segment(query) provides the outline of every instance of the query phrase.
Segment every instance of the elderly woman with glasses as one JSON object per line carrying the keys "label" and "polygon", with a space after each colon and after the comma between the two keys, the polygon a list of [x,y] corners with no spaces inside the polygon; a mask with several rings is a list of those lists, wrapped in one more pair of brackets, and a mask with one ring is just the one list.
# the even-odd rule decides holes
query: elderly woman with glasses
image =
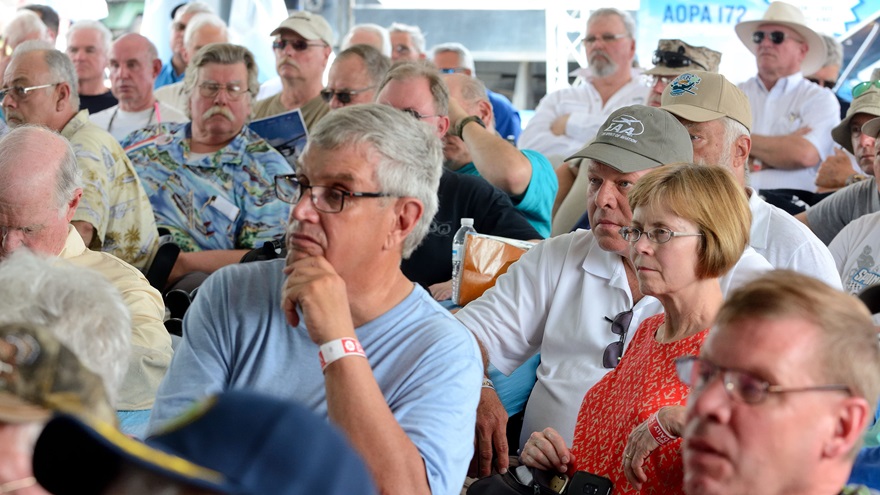
{"label": "elderly woman with glasses", "polygon": [[[639,179],[628,196],[633,213],[632,226],[621,228],[621,235],[631,243],[630,256],[631,268],[636,271],[641,292],[661,300],[664,312],[646,319],[640,324],[619,365],[587,392],[580,409],[571,450],[552,428],[533,433],[521,452],[521,461],[528,466],[563,472],[586,471],[612,480],[615,493],[682,493],[683,468],[679,451],[680,441],[666,426],[682,423],[683,407],[685,401],[688,388],[676,378],[675,358],[697,354],[723,300],[718,279],[737,263],[748,243],[751,216],[743,190],[728,171],[721,168],[684,164],[657,168]],[[616,351],[610,348],[605,359],[616,359]],[[623,312],[614,321],[627,317]]]}

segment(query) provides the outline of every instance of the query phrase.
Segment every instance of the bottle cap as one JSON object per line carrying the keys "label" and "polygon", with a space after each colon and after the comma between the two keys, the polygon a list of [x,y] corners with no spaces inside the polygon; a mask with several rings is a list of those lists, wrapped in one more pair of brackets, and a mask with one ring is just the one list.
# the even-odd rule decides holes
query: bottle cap
{"label": "bottle cap", "polygon": [[461,218],[461,226],[473,226],[474,222],[474,219],[472,218]]}

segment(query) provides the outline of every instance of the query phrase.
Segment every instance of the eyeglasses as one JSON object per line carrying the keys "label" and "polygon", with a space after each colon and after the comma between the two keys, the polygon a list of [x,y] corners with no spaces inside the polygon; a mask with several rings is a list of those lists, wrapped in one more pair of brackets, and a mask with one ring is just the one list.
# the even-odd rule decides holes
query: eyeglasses
{"label": "eyeglasses", "polygon": [[826,80],[815,78],[805,78],[808,80],[818,85],[829,89],[833,89],[836,85],[836,81]]}
{"label": "eyeglasses", "polygon": [[445,74],[466,73],[467,73],[468,69],[463,67],[455,67],[453,68],[448,68],[438,69],[440,73]]}
{"label": "eyeglasses", "polygon": [[865,81],[860,83],[853,87],[852,94],[854,98],[857,98],[868,92],[872,88],[876,88],[880,89],[880,81]]}
{"label": "eyeglasses", "polygon": [[441,115],[422,115],[417,111],[415,109],[409,108],[405,108],[400,110],[404,112],[419,120],[435,117],[439,117]]}
{"label": "eyeglasses", "polygon": [[692,64],[698,66],[704,70],[708,70],[704,65],[684,54],[684,47],[679,47],[677,51],[669,51],[655,50],[652,62],[655,66],[661,64],[669,68],[677,68],[688,67]]}
{"label": "eyeglasses", "polygon": [[225,90],[228,95],[229,99],[235,101],[240,99],[244,94],[248,92],[248,88],[243,88],[237,84],[230,84],[222,85],[218,83],[204,82],[199,85],[199,93],[202,97],[214,99],[221,90]]}
{"label": "eyeglasses", "polygon": [[654,75],[653,77],[651,86],[654,87],[659,83],[664,87],[668,86],[671,81],[675,79],[676,76],[668,76]]}
{"label": "eyeglasses", "polygon": [[339,188],[327,186],[315,186],[303,184],[295,175],[281,175],[275,177],[275,191],[278,198],[287,203],[297,205],[306,190],[310,191],[312,203],[316,210],[326,213],[338,213],[342,211],[347,197],[369,198],[392,197],[393,195],[380,192],[351,192]]}
{"label": "eyeglasses", "polygon": [[608,369],[615,368],[619,363],[622,357],[624,344],[627,331],[633,316],[633,309],[618,313],[613,319],[605,317],[605,320],[611,323],[611,332],[620,337],[617,341],[613,342],[606,347],[603,356],[603,366]]}
{"label": "eyeglasses", "polygon": [[0,102],[7,96],[12,96],[15,100],[20,101],[25,100],[30,92],[36,90],[55,86],[61,83],[53,83],[28,87],[15,86],[7,88],[0,89]]}
{"label": "eyeglasses", "polygon": [[315,42],[311,43],[301,39],[292,40],[284,39],[278,39],[271,44],[274,50],[283,51],[288,45],[295,51],[300,52],[304,51],[313,46],[326,46],[326,44],[322,42]]}
{"label": "eyeglasses", "polygon": [[356,90],[338,90],[338,91],[327,88],[321,90],[320,94],[322,98],[326,103],[330,103],[334,96],[337,98],[340,103],[345,104],[351,103],[353,96],[375,88],[376,85]]}
{"label": "eyeglasses", "polygon": [[586,45],[591,45],[595,43],[600,40],[604,43],[610,43],[615,41],[621,39],[628,37],[629,35],[625,33],[619,34],[604,34],[599,36],[595,36],[591,35],[584,38],[582,42]]}
{"label": "eyeglasses", "polygon": [[850,394],[850,388],[844,385],[824,385],[805,387],[785,387],[774,385],[749,373],[720,367],[702,358],[693,356],[685,356],[675,359],[677,375],[680,381],[695,390],[701,390],[716,377],[720,375],[726,392],[730,398],[749,404],[757,404],[763,401],[769,394],[792,393],[815,391],[840,391]]}
{"label": "eyeglasses", "polygon": [[[764,40],[765,36],[769,36],[770,41],[774,44],[778,45],[783,43],[787,36],[785,32],[779,31],[774,31],[767,33],[761,31],[757,31],[752,34],[752,39],[755,44],[760,44]],[[801,42],[793,38],[791,38],[798,42]]]}
{"label": "eyeglasses", "polygon": [[675,232],[665,228],[658,228],[646,231],[633,227],[623,227],[618,231],[624,240],[634,244],[640,239],[642,234],[645,234],[650,241],[659,244],[663,244],[670,241],[674,237],[702,236],[702,233],[689,233]]}

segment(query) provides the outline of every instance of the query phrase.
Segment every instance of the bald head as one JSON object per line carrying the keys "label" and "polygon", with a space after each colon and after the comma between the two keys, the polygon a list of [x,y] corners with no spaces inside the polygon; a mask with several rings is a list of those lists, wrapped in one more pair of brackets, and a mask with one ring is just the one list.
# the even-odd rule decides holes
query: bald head
{"label": "bald head", "polygon": [[131,33],[121,37],[113,43],[110,52],[109,61],[111,88],[112,93],[119,101],[119,107],[126,111],[137,112],[151,107],[153,103],[153,85],[161,70],[162,63],[159,59],[155,45],[147,38],[139,34]]}
{"label": "bald head", "polygon": [[58,134],[44,127],[24,125],[13,129],[0,140],[0,258],[22,247],[26,247],[36,252],[52,256],[58,255],[64,247],[70,221],[76,209],[82,192],[75,154],[69,142]]}

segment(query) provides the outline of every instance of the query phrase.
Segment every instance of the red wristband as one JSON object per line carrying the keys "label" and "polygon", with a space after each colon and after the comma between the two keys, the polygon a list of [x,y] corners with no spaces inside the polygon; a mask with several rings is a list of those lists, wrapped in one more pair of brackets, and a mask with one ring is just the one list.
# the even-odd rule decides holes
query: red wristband
{"label": "red wristband", "polygon": [[658,418],[658,413],[654,413],[648,421],[648,429],[653,439],[661,446],[674,440],[675,438],[668,432],[663,427]]}
{"label": "red wristband", "polygon": [[366,358],[364,349],[356,338],[341,338],[325,343],[320,346],[319,357],[322,373],[328,365],[337,360],[349,356],[358,356]]}

